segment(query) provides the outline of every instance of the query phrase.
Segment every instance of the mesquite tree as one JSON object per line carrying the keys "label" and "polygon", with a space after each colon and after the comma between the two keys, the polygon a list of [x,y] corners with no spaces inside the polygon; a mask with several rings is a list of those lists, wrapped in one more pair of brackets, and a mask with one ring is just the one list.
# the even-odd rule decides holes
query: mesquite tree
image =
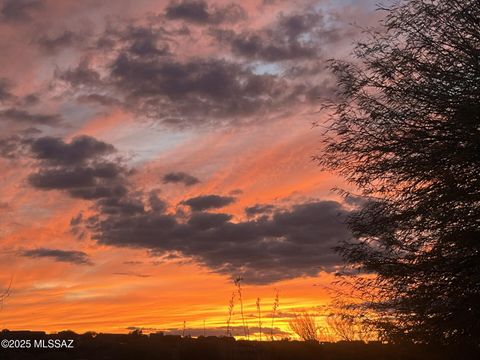
{"label": "mesquite tree", "polygon": [[403,341],[480,344],[480,0],[411,0],[398,2],[384,9],[387,13],[381,31],[369,31],[368,39],[354,47],[355,62],[331,61],[331,68],[338,78],[339,98],[329,106],[333,111],[323,153],[316,158],[323,167],[337,171],[361,190],[368,201],[347,220],[354,237],[337,248],[351,268],[369,276],[360,276],[353,283],[357,290],[376,294],[365,305],[377,312],[375,323],[385,338],[394,341]]}

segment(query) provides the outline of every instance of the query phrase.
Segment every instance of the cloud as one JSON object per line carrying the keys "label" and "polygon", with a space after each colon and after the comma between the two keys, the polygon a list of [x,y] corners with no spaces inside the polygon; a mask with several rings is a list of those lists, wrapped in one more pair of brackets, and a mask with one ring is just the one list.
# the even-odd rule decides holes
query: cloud
{"label": "cloud", "polygon": [[38,172],[30,175],[29,180],[32,185],[38,188],[51,189],[70,189],[90,187],[94,186],[98,179],[109,179],[116,178],[119,174],[121,170],[115,164],[109,163],[97,164],[94,166],[81,166],[69,168],[62,167],[47,169],[42,169]]}
{"label": "cloud", "polygon": [[[237,220],[229,213],[211,213],[206,210],[218,209],[233,203],[237,199],[231,196],[205,195],[185,199],[179,203],[190,207],[191,212],[177,214],[168,212],[169,206],[155,191],[145,193],[129,186],[128,177],[131,173],[122,163],[121,159],[111,158],[115,150],[111,145],[90,137],[74,137],[69,143],[54,137],[42,137],[30,140],[27,144],[31,158],[35,159],[37,170],[28,177],[30,184],[38,189],[64,191],[73,197],[91,200],[96,214],[90,217],[78,216],[71,221],[72,231],[78,234],[90,233],[92,239],[99,243],[112,246],[149,249],[153,255],[177,254],[205,265],[213,271],[234,278],[241,275],[248,283],[264,284],[304,276],[315,276],[321,271],[336,271],[342,262],[332,248],[351,236],[343,221],[350,211],[337,202],[317,200],[294,205],[290,208],[279,208],[269,204],[258,204],[246,208],[244,212],[250,216],[245,220]],[[63,253],[41,249],[28,255],[62,257]]]}
{"label": "cloud", "polygon": [[199,179],[191,175],[184,172],[172,172],[165,174],[163,177],[163,182],[164,184],[171,183],[178,184],[176,183],[181,183],[185,185],[186,186],[191,186],[200,183]]}
{"label": "cloud", "polygon": [[8,159],[22,159],[31,156],[30,149],[31,144],[33,140],[40,132],[38,129],[32,127],[17,131],[15,134],[6,136],[0,137],[0,157]]}
{"label": "cloud", "polygon": [[88,255],[81,251],[68,250],[64,250],[45,248],[39,248],[37,249],[25,250],[21,252],[21,255],[25,257],[36,258],[50,258],[56,261],[60,262],[64,262],[81,265],[93,265]]}
{"label": "cloud", "polygon": [[[113,6],[111,18],[106,22],[100,6],[98,16],[91,20],[92,32],[74,32],[84,28],[83,13],[91,5],[65,5],[67,10],[75,9],[75,16],[50,25],[52,18],[66,12],[57,7],[43,19],[24,22],[18,36],[34,42],[28,52],[39,57],[30,62],[37,67],[16,78],[18,98],[12,94],[12,85],[6,80],[0,81],[1,116],[7,129],[14,122],[37,126],[48,134],[74,134],[81,128],[92,130],[99,109],[106,114],[115,109],[130,118],[146,119],[176,130],[188,127],[234,127],[280,119],[286,122],[309,113],[318,95],[331,90],[323,81],[319,62],[326,45],[335,43],[342,32],[319,10],[290,5],[269,7],[268,11],[278,11],[256,21],[256,15],[240,24],[236,23],[246,17],[245,11],[237,5],[224,2],[173,1],[159,14],[140,15],[134,19],[124,16],[116,18],[122,11]],[[244,209],[246,218],[236,209],[235,215],[220,209],[233,203],[242,194],[206,195],[177,200],[186,212],[171,213],[176,204],[169,204],[157,194],[136,188],[130,178],[131,171],[112,145],[91,137],[79,137],[69,140],[37,135],[29,138],[1,137],[0,153],[3,157],[14,158],[25,154],[32,169],[26,181],[37,190],[59,191],[73,198],[90,200],[92,216],[75,218],[71,225],[82,235],[88,229],[95,241],[104,244],[146,249],[159,254],[173,254],[197,261],[218,273],[234,276],[243,275],[250,283],[268,283],[295,277],[315,275],[321,270],[334,271],[340,261],[330,248],[350,235],[341,221],[348,211],[336,202],[312,201],[287,208],[266,204],[251,205]],[[3,1],[0,8],[12,19],[25,21],[44,4],[50,8],[51,2]],[[169,172],[160,181],[192,186],[200,181],[185,172]],[[57,107],[65,117],[36,113]],[[116,129],[111,132],[100,129],[104,135],[119,139]],[[109,125],[116,127],[124,116],[113,117]],[[143,3],[137,14],[154,8]],[[29,86],[20,80],[38,79]],[[59,49],[76,47],[60,55]],[[54,71],[55,81],[45,78]],[[29,101],[26,94],[38,94]],[[193,44],[202,50],[192,52]]]}
{"label": "cloud", "polygon": [[235,202],[235,198],[230,196],[208,195],[203,195],[205,196],[200,196],[188,199],[182,202],[190,207],[194,211],[201,211],[209,209],[220,208],[228,205]]}
{"label": "cloud", "polygon": [[[163,14],[120,22],[113,20],[104,31],[86,39],[85,51],[76,65],[60,68],[55,73],[57,89],[67,97],[71,96],[83,105],[96,104],[105,107],[120,107],[142,120],[146,119],[169,128],[183,129],[195,127],[244,126],[259,121],[270,121],[280,114],[293,111],[294,107],[318,102],[318,97],[331,95],[333,90],[329,82],[314,78],[325,69],[309,74],[303,73],[321,58],[320,50],[336,39],[337,28],[324,19],[324,14],[315,9],[305,8],[294,12],[280,13],[273,22],[259,29],[246,22],[242,32],[231,21],[244,11],[236,5],[215,5],[202,1],[176,1],[170,3]],[[206,51],[192,53],[188,50],[192,44],[202,44]],[[208,31],[192,27],[189,23],[208,24]],[[172,19],[183,20],[181,24]]]}
{"label": "cloud", "polygon": [[272,62],[299,59],[308,59],[318,57],[321,49],[320,43],[323,39],[319,36],[319,32],[324,32],[324,26],[322,14],[316,11],[309,11],[302,13],[298,13],[286,15],[280,15],[274,24],[258,30],[245,30],[239,33],[233,30],[215,29],[210,33],[222,43],[228,44],[233,53],[247,58]]}
{"label": "cloud", "polygon": [[285,104],[293,94],[281,80],[269,75],[258,75],[241,65],[230,61],[210,58],[206,59],[190,59],[184,62],[168,57],[164,58],[160,57],[148,59],[132,57],[127,53],[121,53],[111,65],[109,80],[119,92],[125,96],[125,103],[147,114],[151,114],[164,123],[177,126],[211,124],[215,123],[215,119],[242,117],[261,112],[276,105]]}
{"label": "cloud", "polygon": [[[127,179],[130,173],[122,164],[108,157],[114,150],[112,146],[91,137],[74,137],[69,143],[57,138],[43,137],[30,141],[30,154],[37,162],[37,171],[30,175],[28,180],[34,187],[45,190],[63,190],[73,197],[92,200],[96,214],[90,217],[78,216],[71,221],[72,230],[79,234],[90,233],[92,239],[99,243],[112,246],[149,249],[153,255],[176,254],[194,260],[216,272],[234,278],[241,275],[248,283],[264,284],[304,276],[315,276],[321,271],[336,271],[342,262],[332,248],[349,238],[350,234],[343,222],[349,211],[338,202],[330,201],[313,201],[295,205],[288,209],[276,207],[270,204],[258,204],[246,208],[245,213],[250,215],[246,220],[236,221],[230,213],[210,213],[205,210],[217,209],[233,203],[237,199],[230,196],[204,195],[186,199],[179,203],[191,207],[192,213],[168,213],[169,205],[154,191],[147,193],[129,187]],[[60,254],[41,250],[30,254]]]}
{"label": "cloud", "polygon": [[9,108],[4,110],[0,111],[0,119],[17,123],[24,123],[44,125],[55,125],[59,124],[62,120],[61,116],[57,114],[33,114],[24,110],[19,109],[15,108]]}
{"label": "cloud", "polygon": [[28,145],[29,141],[21,136],[19,135],[13,135],[1,138],[0,139],[0,157],[8,159],[15,159],[21,157],[25,154],[25,150]]}
{"label": "cloud", "polygon": [[12,21],[27,21],[31,19],[31,13],[35,10],[37,10],[43,7],[43,0],[4,0],[0,12],[5,20]]}
{"label": "cloud", "polygon": [[86,59],[82,59],[77,67],[66,70],[62,72],[56,70],[56,77],[66,82],[72,86],[78,87],[91,86],[96,85],[100,83],[100,74],[89,66],[89,61]]}
{"label": "cloud", "polygon": [[73,165],[83,163],[86,161],[99,156],[113,153],[116,149],[111,145],[89,136],[78,136],[72,139],[70,143],[66,143],[60,138],[45,136],[46,137],[37,138],[31,145],[31,151],[34,158],[45,161],[51,164]]}
{"label": "cloud", "polygon": [[[325,16],[322,12],[312,8],[306,8],[301,11],[285,14],[281,13],[275,22],[260,29],[245,29],[239,32],[237,30],[220,28],[210,30],[210,34],[222,44],[229,46],[232,53],[250,60],[266,61],[272,63],[289,61],[294,60],[306,62],[320,58],[324,49],[328,46],[340,42],[347,31],[334,22],[325,21]],[[288,68],[297,66],[292,64],[286,68],[288,74]]]}
{"label": "cloud", "polygon": [[246,13],[244,9],[237,4],[232,4],[222,7],[209,6],[206,1],[200,0],[184,0],[180,1],[172,1],[167,7],[165,13],[165,18],[172,20],[183,20],[194,23],[203,25],[210,24],[219,24],[224,22],[233,23],[246,18]]}
{"label": "cloud", "polygon": [[245,208],[244,212],[247,216],[248,217],[252,217],[252,216],[269,214],[273,212],[275,208],[275,206],[270,204],[255,204],[255,205]]}
{"label": "cloud", "polygon": [[49,35],[43,34],[36,39],[36,43],[45,51],[50,54],[53,54],[58,51],[64,48],[76,46],[82,43],[85,39],[85,34],[83,34],[69,30],[65,30],[59,34]]}
{"label": "cloud", "polygon": [[203,212],[194,212],[185,220],[163,211],[148,210],[138,201],[134,210],[129,213],[122,210],[125,205],[115,204],[116,210],[105,212],[101,208],[97,215],[86,220],[85,225],[92,234],[92,238],[102,244],[114,246],[150,249],[155,254],[167,254],[173,252],[192,258],[216,272],[232,277],[241,276],[249,283],[264,284],[304,276],[316,276],[321,270],[335,272],[341,264],[341,260],[332,248],[340,242],[349,238],[350,234],[343,221],[349,213],[341,204],[333,201],[316,201],[296,205],[289,209],[276,209],[270,217],[261,217],[257,219],[234,222],[232,215]]}
{"label": "cloud", "polygon": [[68,144],[59,138],[46,136],[30,140],[29,156],[37,160],[36,171],[28,175],[28,182],[35,188],[43,190],[64,190],[71,196],[75,198],[87,199],[116,198],[124,196],[127,192],[127,178],[130,172],[123,164],[121,159],[110,157],[117,150],[111,145],[88,136],[75,136]]}
{"label": "cloud", "polygon": [[116,99],[110,96],[101,94],[93,93],[89,93],[91,94],[83,95],[79,95],[76,99],[78,102],[83,103],[88,103],[95,104],[107,107],[120,105],[120,102]]}
{"label": "cloud", "polygon": [[188,224],[194,229],[198,229],[202,230],[213,229],[223,225],[233,218],[231,215],[220,213],[212,213],[198,212],[200,213],[195,213],[191,215],[190,219],[188,220]]}
{"label": "cloud", "polygon": [[6,78],[0,78],[0,102],[14,98],[13,94],[10,91],[12,87],[12,84],[10,80]]}

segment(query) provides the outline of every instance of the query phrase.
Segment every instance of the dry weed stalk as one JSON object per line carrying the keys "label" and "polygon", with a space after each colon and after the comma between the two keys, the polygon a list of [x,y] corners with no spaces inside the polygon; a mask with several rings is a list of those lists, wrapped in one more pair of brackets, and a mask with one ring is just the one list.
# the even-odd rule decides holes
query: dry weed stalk
{"label": "dry weed stalk", "polygon": [[273,332],[276,313],[279,307],[279,293],[278,289],[275,288],[275,298],[272,310],[272,319],[271,326],[270,337],[273,342],[274,339]]}
{"label": "dry weed stalk", "polygon": [[256,303],[257,310],[258,316],[258,321],[260,337],[260,341],[262,341],[262,325],[261,312],[261,308],[260,299],[258,296]]}
{"label": "dry weed stalk", "polygon": [[244,336],[248,339],[249,339],[249,334],[248,325],[246,322],[243,309],[243,303],[242,294],[241,281],[243,281],[243,278],[239,277],[234,280],[234,283],[237,288],[238,295],[239,297],[240,308],[244,332]]}
{"label": "dry weed stalk", "polygon": [[234,310],[235,300],[235,292],[236,291],[232,292],[232,295],[230,299],[228,308],[229,314],[228,312],[227,327],[227,336],[232,336],[230,328]]}

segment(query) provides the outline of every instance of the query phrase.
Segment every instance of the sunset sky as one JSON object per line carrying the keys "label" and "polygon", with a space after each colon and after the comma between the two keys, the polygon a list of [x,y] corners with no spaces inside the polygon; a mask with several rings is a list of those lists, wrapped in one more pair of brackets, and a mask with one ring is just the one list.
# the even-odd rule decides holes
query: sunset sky
{"label": "sunset sky", "polygon": [[[348,59],[353,43],[362,37],[361,28],[377,25],[382,14],[375,10],[375,0],[300,1],[265,0],[223,1],[99,0],[4,0],[0,2],[0,288],[12,287],[0,313],[0,328],[55,331],[59,330],[125,332],[137,327],[153,331],[178,331],[185,320],[187,333],[201,335],[204,321],[209,334],[224,334],[234,277],[243,277],[242,289],[249,327],[257,327],[255,300],[260,297],[265,329],[269,329],[275,289],[279,290],[280,311],[274,325],[277,337],[286,336],[288,318],[302,310],[321,313],[331,298],[328,288],[342,262],[330,248],[349,235],[341,220],[355,205],[354,199],[343,199],[330,190],[335,187],[349,188],[337,175],[321,171],[310,158],[319,154],[324,128],[311,125],[327,120],[321,104],[335,97],[335,82],[326,67],[327,58]],[[233,318],[235,334],[242,335],[238,303]]]}

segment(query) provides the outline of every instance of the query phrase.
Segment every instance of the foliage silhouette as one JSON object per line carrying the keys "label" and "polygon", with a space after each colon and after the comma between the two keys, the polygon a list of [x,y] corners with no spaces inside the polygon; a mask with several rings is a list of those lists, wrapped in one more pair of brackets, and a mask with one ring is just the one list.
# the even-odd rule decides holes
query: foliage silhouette
{"label": "foliage silhouette", "polygon": [[476,0],[412,0],[396,2],[388,8],[383,31],[368,30],[369,40],[356,46],[354,54],[359,64],[336,61],[329,63],[339,82],[339,98],[326,107],[333,111],[323,154],[316,157],[323,168],[335,170],[363,191],[364,201],[356,201],[360,206],[347,221],[354,238],[336,248],[348,263],[345,279],[356,273],[353,283],[356,290],[364,295],[364,306],[377,312],[376,324],[383,337],[391,341],[431,342],[480,345],[480,68],[480,2]]}

